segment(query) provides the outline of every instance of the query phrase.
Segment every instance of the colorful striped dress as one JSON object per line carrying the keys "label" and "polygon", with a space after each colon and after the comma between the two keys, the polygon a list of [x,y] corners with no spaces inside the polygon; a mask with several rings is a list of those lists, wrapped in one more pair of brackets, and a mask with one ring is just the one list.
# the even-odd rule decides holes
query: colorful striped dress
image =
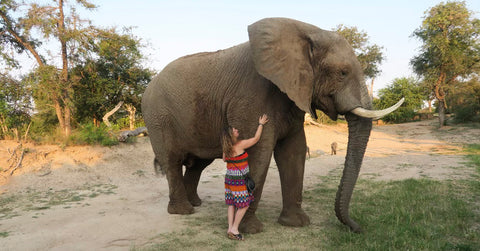
{"label": "colorful striped dress", "polygon": [[245,178],[243,174],[247,174],[249,171],[248,158],[248,154],[245,152],[237,156],[230,158],[224,158],[227,163],[227,169],[225,177],[225,200],[227,205],[232,205],[238,208],[243,208],[249,206],[254,199],[253,195],[249,193],[246,187],[244,178]]}

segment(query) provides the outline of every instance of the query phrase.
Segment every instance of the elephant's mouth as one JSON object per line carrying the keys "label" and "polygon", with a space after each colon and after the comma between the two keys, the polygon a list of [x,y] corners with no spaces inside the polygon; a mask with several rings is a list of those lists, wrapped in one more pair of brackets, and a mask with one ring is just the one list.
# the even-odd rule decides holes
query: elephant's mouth
{"label": "elephant's mouth", "polygon": [[[312,111],[315,111],[315,109],[318,109],[322,111],[331,119],[335,121],[337,120],[338,114],[337,110],[335,108],[334,102],[332,98],[330,96],[319,100],[321,101],[316,105],[312,104]],[[311,114],[315,116],[314,117],[316,120],[317,118],[316,114]]]}

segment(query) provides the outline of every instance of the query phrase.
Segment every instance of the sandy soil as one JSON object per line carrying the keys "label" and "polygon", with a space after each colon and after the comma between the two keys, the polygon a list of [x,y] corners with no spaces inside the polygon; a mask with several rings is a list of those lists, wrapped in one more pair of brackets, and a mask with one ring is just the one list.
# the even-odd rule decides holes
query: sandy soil
{"label": "sandy soil", "polygon": [[[23,149],[27,149],[21,166],[10,176],[9,166],[15,166],[16,160],[10,156],[19,143],[9,141],[0,141],[0,245],[2,250],[128,250],[131,246],[142,247],[160,234],[182,228],[182,216],[168,214],[166,210],[168,201],[168,186],[165,178],[154,176],[152,163],[153,155],[148,138],[139,138],[135,144],[123,144],[109,148],[85,146],[81,147],[37,146],[30,144],[23,145]],[[360,178],[379,180],[393,180],[426,177],[437,179],[456,179],[470,176],[472,172],[464,163],[464,157],[458,152],[464,144],[480,143],[480,129],[461,127],[447,127],[440,130],[435,129],[438,121],[433,120],[397,125],[374,126],[363,165]],[[329,171],[343,166],[347,141],[347,125],[327,126],[316,126],[308,125],[306,131],[311,157],[306,163],[305,184],[306,189],[316,183],[318,175],[328,175]],[[205,201],[223,201],[223,185],[224,163],[218,159],[204,171],[199,187],[199,195]],[[261,203],[281,207],[279,179],[274,161],[272,161],[262,199],[270,203]],[[338,143],[337,155],[330,155],[330,144],[334,141]]]}

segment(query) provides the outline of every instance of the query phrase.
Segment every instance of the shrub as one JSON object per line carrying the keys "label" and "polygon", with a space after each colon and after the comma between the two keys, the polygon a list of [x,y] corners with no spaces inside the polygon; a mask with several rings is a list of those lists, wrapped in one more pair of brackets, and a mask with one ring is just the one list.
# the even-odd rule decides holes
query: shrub
{"label": "shrub", "polygon": [[97,128],[93,123],[88,123],[85,125],[80,125],[80,129],[76,132],[72,134],[71,138],[75,143],[84,144],[88,144],[92,145],[99,144],[105,146],[110,146],[118,144],[118,141],[114,135],[110,132],[106,126],[102,124]]}
{"label": "shrub", "polygon": [[480,113],[479,115],[480,108],[474,105],[469,104],[471,105],[465,105],[459,106],[455,108],[455,114],[454,121],[458,123],[473,122],[480,122]]}

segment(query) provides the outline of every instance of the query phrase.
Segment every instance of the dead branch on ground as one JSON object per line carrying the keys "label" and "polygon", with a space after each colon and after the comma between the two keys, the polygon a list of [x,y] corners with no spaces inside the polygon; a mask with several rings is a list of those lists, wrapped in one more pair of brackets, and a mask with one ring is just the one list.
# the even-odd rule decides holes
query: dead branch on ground
{"label": "dead branch on ground", "polygon": [[22,153],[20,158],[16,166],[11,170],[10,175],[11,176],[13,175],[14,171],[18,169],[21,165],[22,161],[24,157],[24,155],[26,151],[25,149],[22,149]]}

